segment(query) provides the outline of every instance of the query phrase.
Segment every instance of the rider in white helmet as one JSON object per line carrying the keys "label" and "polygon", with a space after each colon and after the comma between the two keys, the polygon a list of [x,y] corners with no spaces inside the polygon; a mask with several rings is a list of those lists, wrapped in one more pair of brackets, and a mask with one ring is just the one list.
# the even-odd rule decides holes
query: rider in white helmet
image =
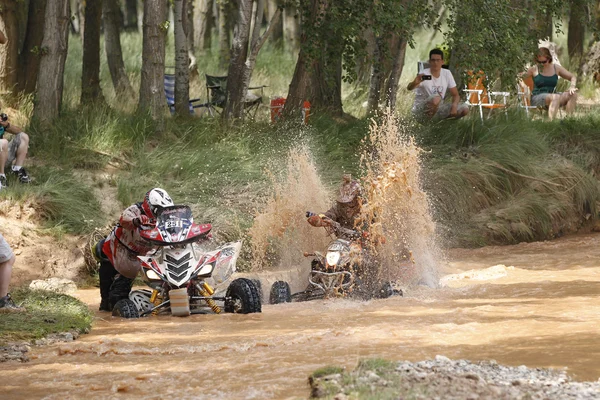
{"label": "rider in white helmet", "polygon": [[95,251],[101,260],[99,274],[101,299],[100,310],[111,311],[115,303],[120,299],[127,298],[134,280],[140,269],[139,255],[144,255],[156,248],[148,242],[140,237],[139,231],[154,228],[156,217],[164,207],[174,206],[171,198],[165,190],[160,188],[154,188],[146,193],[143,202],[134,204],[124,210],[117,225],[104,241],[99,243]]}

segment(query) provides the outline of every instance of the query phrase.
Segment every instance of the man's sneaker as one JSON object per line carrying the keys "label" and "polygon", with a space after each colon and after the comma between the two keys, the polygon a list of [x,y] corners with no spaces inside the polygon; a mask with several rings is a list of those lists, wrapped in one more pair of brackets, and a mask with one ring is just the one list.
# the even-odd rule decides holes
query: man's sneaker
{"label": "man's sneaker", "polygon": [[25,308],[17,306],[12,299],[9,293],[7,296],[0,298],[0,313],[21,312],[27,311],[25,309]]}
{"label": "man's sneaker", "polygon": [[0,190],[8,186],[7,181],[7,179],[5,175],[0,175]]}
{"label": "man's sneaker", "polygon": [[30,183],[31,180],[24,167],[21,167],[18,171],[12,170],[12,173],[16,175],[18,178],[19,182],[24,183]]}

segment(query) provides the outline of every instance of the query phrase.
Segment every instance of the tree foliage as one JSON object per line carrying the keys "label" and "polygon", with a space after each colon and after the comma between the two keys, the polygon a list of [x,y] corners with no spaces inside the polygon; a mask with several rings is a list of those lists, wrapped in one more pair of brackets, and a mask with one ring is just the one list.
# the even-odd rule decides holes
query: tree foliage
{"label": "tree foliage", "polygon": [[496,76],[500,78],[503,86],[511,88],[514,84],[517,76],[532,59],[537,49],[538,40],[545,37],[546,26],[538,23],[540,15],[550,15],[559,17],[564,10],[565,3],[559,0],[537,0],[533,1],[513,0],[443,0],[449,11],[448,30],[445,34],[446,40],[452,51],[453,62],[456,72],[463,74],[468,70],[483,71],[489,76]]}

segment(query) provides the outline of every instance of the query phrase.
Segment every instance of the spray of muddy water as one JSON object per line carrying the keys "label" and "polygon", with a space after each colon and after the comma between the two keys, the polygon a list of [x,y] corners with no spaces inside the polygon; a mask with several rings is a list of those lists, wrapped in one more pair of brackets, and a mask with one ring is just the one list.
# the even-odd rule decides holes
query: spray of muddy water
{"label": "spray of muddy water", "polygon": [[366,175],[362,178],[367,201],[361,212],[361,223],[369,226],[371,251],[376,253],[379,263],[370,266],[370,275],[383,280],[396,280],[405,285],[421,282],[431,287],[438,286],[438,262],[441,253],[436,245],[435,224],[431,216],[427,193],[422,190],[420,157],[421,151],[392,114],[388,112],[380,121],[372,120],[369,135],[365,140],[360,163]]}
{"label": "spray of muddy water", "polygon": [[328,193],[321,181],[310,153],[306,145],[289,150],[286,170],[280,175],[269,172],[273,188],[271,194],[267,196],[265,205],[255,217],[254,223],[249,232],[253,257],[252,262],[252,270],[257,271],[268,269],[287,269],[294,267],[306,266],[305,270],[299,271],[300,275],[308,274],[309,266],[302,252],[320,250],[325,248],[329,239],[324,230],[312,227],[306,222],[305,211],[322,212],[331,206]]}

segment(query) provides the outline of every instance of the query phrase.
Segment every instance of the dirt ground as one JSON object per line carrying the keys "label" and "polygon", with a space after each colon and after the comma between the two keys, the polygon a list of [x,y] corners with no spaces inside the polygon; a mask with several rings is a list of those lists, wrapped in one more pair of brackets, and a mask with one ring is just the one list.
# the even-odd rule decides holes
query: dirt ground
{"label": "dirt ground", "polygon": [[[16,256],[10,287],[14,287],[28,284],[31,280],[55,277],[70,279],[75,281],[85,273],[86,268],[84,258],[84,252],[88,252],[89,236],[77,236],[65,234],[59,235],[43,228],[42,221],[38,218],[34,202],[26,202],[20,205],[3,199],[0,203],[0,231],[12,248]],[[100,203],[103,211],[108,216],[107,221],[116,220],[120,214],[121,205],[116,199],[117,188],[106,183],[111,179],[111,170],[101,172],[91,173],[87,171],[75,172],[80,178],[89,184]],[[98,181],[106,184],[99,185]]]}

